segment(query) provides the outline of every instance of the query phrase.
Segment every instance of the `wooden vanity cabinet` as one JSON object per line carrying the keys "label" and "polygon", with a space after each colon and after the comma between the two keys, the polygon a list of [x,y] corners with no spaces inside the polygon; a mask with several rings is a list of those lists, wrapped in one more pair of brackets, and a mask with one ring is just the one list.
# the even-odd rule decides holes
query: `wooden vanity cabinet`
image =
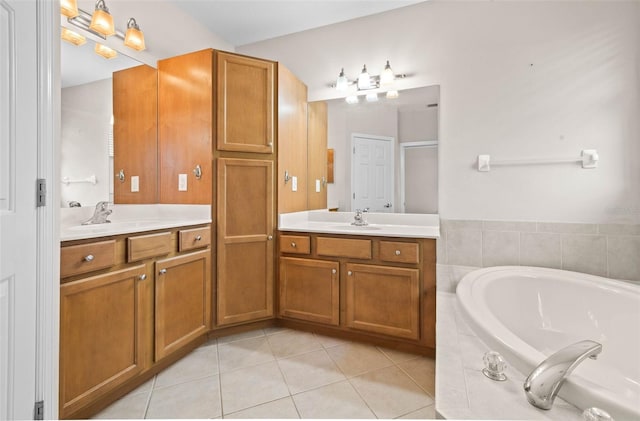
{"label": "wooden vanity cabinet", "polygon": [[[211,261],[210,236],[202,235],[210,229],[210,225],[185,228],[176,228],[148,233],[120,235],[106,238],[65,242],[61,246],[59,414],[61,418],[85,418],[93,414],[95,407],[142,377],[148,377],[180,356],[203,340],[211,326]],[[186,241],[194,235],[201,237],[199,241]],[[186,248],[180,246],[180,238],[185,240]]]}
{"label": "wooden vanity cabinet", "polygon": [[327,208],[327,153],[328,141],[327,134],[328,120],[327,105],[326,101],[308,102],[308,116],[307,153],[308,179],[307,202],[307,209],[311,210]]}
{"label": "wooden vanity cabinet", "polygon": [[335,235],[316,233],[289,232],[281,233],[279,238],[278,315],[283,321],[296,320],[294,327],[306,326],[312,329],[316,326],[328,328],[342,335],[361,337],[366,340],[384,340],[395,344],[402,343],[416,350],[424,350],[428,353],[435,352],[435,240],[416,238],[392,238],[371,236]]}
{"label": "wooden vanity cabinet", "polygon": [[146,319],[151,317],[144,298],[150,287],[151,280],[147,277],[145,265],[137,265],[130,268],[110,272],[63,284],[60,289],[60,316],[61,320],[60,339],[60,417],[65,418],[79,409],[89,404],[102,395],[112,390],[141,373],[148,365],[143,353],[148,352],[148,344],[144,342]]}
{"label": "wooden vanity cabinet", "polygon": [[[158,203],[158,164],[157,160],[158,146],[158,75],[157,70],[147,65],[135,67],[113,72],[113,113],[114,199],[115,204],[143,204]],[[132,191],[132,177],[138,177],[138,191]]]}

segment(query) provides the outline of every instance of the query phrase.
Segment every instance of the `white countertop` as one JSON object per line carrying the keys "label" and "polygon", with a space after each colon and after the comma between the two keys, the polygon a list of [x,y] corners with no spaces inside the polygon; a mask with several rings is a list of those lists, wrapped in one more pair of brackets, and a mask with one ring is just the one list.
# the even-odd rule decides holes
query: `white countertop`
{"label": "white countertop", "polygon": [[70,208],[61,208],[60,241],[66,241],[86,239],[140,232],[211,223],[211,209],[209,205],[166,205],[155,204],[151,205],[113,205],[109,207],[114,212],[107,218],[113,222],[101,224],[83,225],[81,224],[92,216],[94,211],[94,207]]}
{"label": "white countertop", "polygon": [[439,216],[435,214],[410,214],[388,213],[364,213],[368,226],[355,226],[350,224],[354,219],[354,212],[330,212],[325,210],[308,211],[289,213],[279,215],[278,231],[310,232],[334,234],[343,234],[373,236],[418,238],[439,238],[440,234],[439,225]]}

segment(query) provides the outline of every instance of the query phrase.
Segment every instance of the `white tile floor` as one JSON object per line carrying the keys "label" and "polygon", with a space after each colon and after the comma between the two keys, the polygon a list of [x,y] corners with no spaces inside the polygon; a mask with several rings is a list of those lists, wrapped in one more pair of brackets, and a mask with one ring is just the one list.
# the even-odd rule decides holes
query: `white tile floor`
{"label": "white tile floor", "polygon": [[434,390],[435,365],[433,359],[373,346],[288,329],[272,328],[244,333],[210,341],[98,414],[94,418],[124,419],[213,418],[397,418],[434,419]]}

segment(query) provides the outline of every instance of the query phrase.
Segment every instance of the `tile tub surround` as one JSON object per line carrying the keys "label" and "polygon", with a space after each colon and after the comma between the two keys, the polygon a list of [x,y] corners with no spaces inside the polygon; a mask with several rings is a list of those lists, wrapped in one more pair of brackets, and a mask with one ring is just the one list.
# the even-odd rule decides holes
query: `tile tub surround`
{"label": "tile tub surround", "polygon": [[640,224],[595,224],[506,221],[454,220],[440,220],[440,236],[437,241],[437,258],[440,265],[475,268],[494,266],[515,265],[544,267],[581,272],[610,278],[640,282]]}
{"label": "tile tub surround", "polygon": [[93,215],[95,206],[88,206],[76,208],[60,208],[60,241],[73,240],[146,231],[192,225],[211,223],[211,205],[172,205],[160,204],[138,205],[116,205],[110,204],[108,208],[113,211],[108,218],[113,223],[81,226],[87,229],[78,229],[81,224]]}
{"label": "tile tub surround", "polygon": [[310,232],[372,236],[419,238],[438,238],[440,234],[440,223],[438,214],[411,214],[389,213],[365,213],[365,218],[368,223],[367,226],[359,227],[351,225],[354,220],[355,212],[330,212],[326,210],[315,210],[280,214],[278,218],[278,231]]}
{"label": "tile tub surround", "polygon": [[492,420],[505,419],[582,421],[582,411],[560,398],[556,398],[553,408],[547,411],[536,408],[529,404],[522,387],[526,375],[508,366],[506,372],[508,380],[503,382],[497,382],[489,379],[482,374],[484,353],[490,350],[481,339],[477,337],[463,319],[457,308],[456,297],[454,293],[439,291],[437,295],[436,384],[436,417],[442,419],[488,419]]}
{"label": "tile tub surround", "polygon": [[343,419],[408,418],[434,418],[435,364],[433,359],[380,347],[277,327],[251,331],[211,340],[98,414],[94,418],[158,419],[175,418],[205,419],[210,418],[266,418],[273,419],[296,418],[339,418]]}

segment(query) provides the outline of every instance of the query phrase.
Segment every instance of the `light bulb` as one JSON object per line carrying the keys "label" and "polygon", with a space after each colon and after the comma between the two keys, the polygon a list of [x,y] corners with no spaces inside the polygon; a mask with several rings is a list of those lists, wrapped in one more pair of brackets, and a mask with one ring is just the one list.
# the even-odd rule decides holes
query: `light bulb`
{"label": "light bulb", "polygon": [[145,49],[145,42],[143,32],[141,31],[134,18],[130,18],[127,24],[127,30],[125,35],[124,44],[128,47],[133,49],[137,51],[141,51]]}
{"label": "light bulb", "polygon": [[73,18],[78,16],[79,14],[77,3],[77,0],[61,0],[60,2],[61,14],[69,18]]}
{"label": "light bulb", "polygon": [[341,69],[341,71],[337,79],[336,84],[336,89],[339,91],[346,91],[348,88],[348,80],[344,73],[344,69]]}
{"label": "light bulb", "polygon": [[103,0],[98,0],[95,7],[94,13],[93,13],[89,29],[102,35],[106,37],[115,34],[115,28],[112,15],[110,15],[109,10],[106,6]]}
{"label": "light bulb", "polygon": [[358,81],[357,83],[358,89],[370,89],[371,85],[371,79],[369,74],[366,68],[366,65],[364,65],[362,71],[358,77]]}
{"label": "light bulb", "polygon": [[359,100],[358,96],[354,95],[350,95],[352,96],[347,96],[346,99],[345,99],[348,104],[355,104],[359,102]]}
{"label": "light bulb", "polygon": [[386,85],[390,84],[394,81],[395,77],[393,70],[391,69],[389,61],[387,59],[386,65],[383,71],[380,76],[380,84],[382,85]]}
{"label": "light bulb", "polygon": [[74,45],[78,46],[82,45],[86,42],[86,38],[83,36],[79,34],[64,27],[62,27],[61,30],[61,38],[66,41]]}
{"label": "light bulb", "polygon": [[374,102],[378,101],[378,97],[377,93],[373,92],[368,92],[370,93],[367,93],[365,98],[367,102]]}
{"label": "light bulb", "polygon": [[397,90],[391,90],[386,93],[386,98],[389,99],[397,99],[399,96],[399,94]]}
{"label": "light bulb", "polygon": [[98,54],[107,59],[109,59],[113,58],[117,56],[117,52],[109,47],[106,46],[98,43],[96,43],[95,46],[94,51]]}

